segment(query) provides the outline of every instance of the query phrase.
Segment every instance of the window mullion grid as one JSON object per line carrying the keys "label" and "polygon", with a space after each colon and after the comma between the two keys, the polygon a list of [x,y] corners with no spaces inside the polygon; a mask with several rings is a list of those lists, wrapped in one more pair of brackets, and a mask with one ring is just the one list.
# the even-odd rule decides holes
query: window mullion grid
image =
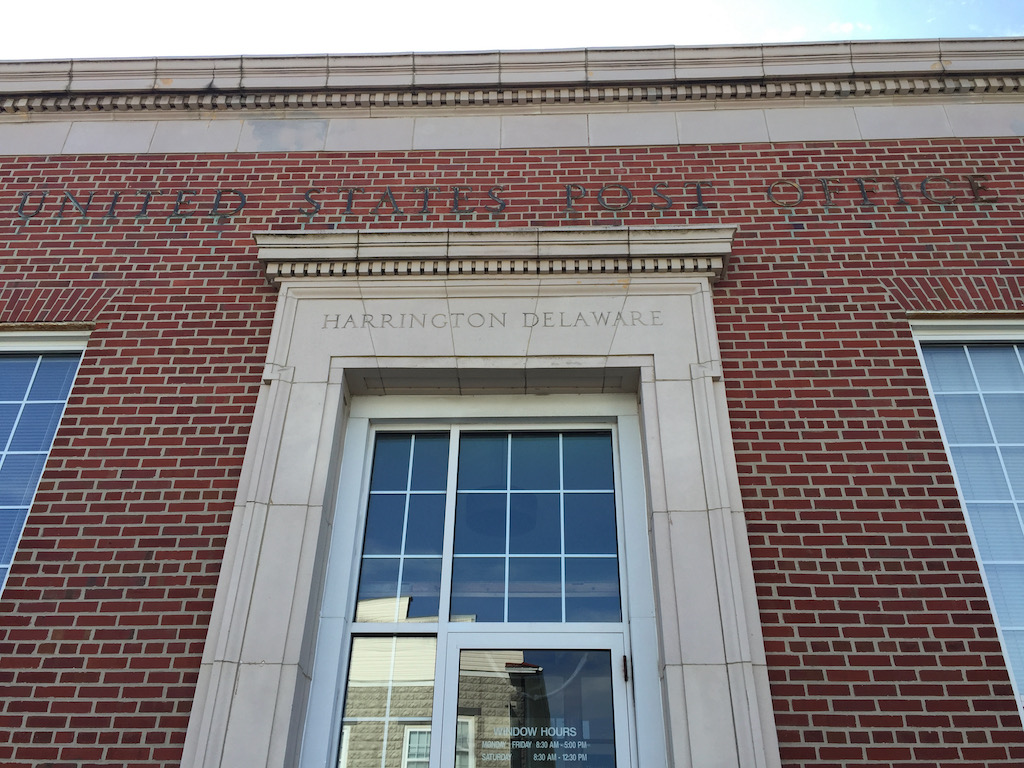
{"label": "window mullion grid", "polygon": [[454,562],[454,544],[455,510],[457,495],[458,448],[462,430],[454,426],[449,433],[449,446],[447,474],[445,488],[444,532],[442,546],[441,583],[440,587],[438,625],[440,634],[450,621],[451,607],[451,587]]}
{"label": "window mullion grid", "polygon": [[565,499],[564,474],[564,433],[559,432],[558,437],[558,494],[559,516],[559,539],[560,547],[559,551],[561,614],[561,622],[565,622],[567,617],[566,610],[566,554],[564,505]]}
{"label": "window mullion grid", "polygon": [[[1009,496],[1018,520],[1018,525],[1022,524],[1021,512],[1010,474],[1007,469],[1003,453],[1003,447],[996,434],[989,409],[988,403],[975,367],[970,345],[965,344],[963,347],[974,384],[975,390],[981,402],[986,422]],[[986,572],[989,565],[1005,564],[998,561],[982,559],[980,549],[976,548],[981,566],[983,581],[986,585],[990,603],[995,615],[995,600],[991,586],[991,580]],[[1004,649],[1004,654],[1010,649],[1004,633],[1020,628],[1004,622],[1003,617],[996,615],[996,627]],[[1006,662],[1012,685],[1016,688],[1014,671],[1008,654]],[[1018,706],[1024,710],[1024,691],[1017,691]],[[1012,345],[1019,366],[1021,364],[1020,349],[1018,345]],[[1011,565],[1024,565],[1024,559],[1005,563]],[[965,509],[969,522],[972,518],[969,509]],[[1005,499],[989,499],[995,502],[1005,502]],[[965,497],[965,507],[969,507]],[[973,523],[968,523],[973,528]]]}
{"label": "window mullion grid", "polygon": [[394,621],[398,622],[400,617],[402,589],[406,561],[407,537],[409,522],[409,514],[412,489],[413,464],[415,456],[416,434],[412,434],[410,441],[408,465],[404,499],[402,531],[396,590]]}
{"label": "window mullion grid", "polygon": [[449,432],[448,462],[445,489],[444,533],[442,543],[442,555],[435,653],[434,693],[431,718],[431,734],[428,763],[431,768],[436,768],[440,765],[442,744],[440,724],[443,718],[447,679],[446,670],[447,664],[448,630],[451,624],[451,590],[454,555],[455,508],[457,497],[457,474],[461,429],[454,425]]}
{"label": "window mullion grid", "polygon": [[[1011,494],[1014,498],[1014,508],[1021,530],[1024,531],[1024,515],[1022,515],[1021,504],[1016,500],[1012,485],[1010,488]],[[1024,360],[1022,360],[1020,345],[1013,344],[1014,355],[1020,369],[1024,372]],[[988,407],[982,394],[982,400],[987,418],[988,416]]]}
{"label": "window mullion grid", "polygon": [[[995,448],[1003,478],[1009,493],[1009,498],[1016,508],[1017,502],[1010,473],[1007,469],[1003,454],[1003,448],[997,437],[989,410],[988,403],[975,368],[974,362],[969,345],[965,345],[965,351],[975,388],[981,402],[986,422],[991,438],[991,445]],[[1005,501],[1001,499],[993,501]],[[1018,511],[1018,519],[1021,517]]]}
{"label": "window mullion grid", "polygon": [[42,360],[42,355],[36,357],[35,365],[25,390],[18,404],[18,412],[12,424],[10,432],[0,454],[0,466],[1,468],[7,456],[11,453],[10,448],[21,421],[25,408],[29,401],[29,396],[35,383]]}
{"label": "window mullion grid", "polygon": [[512,444],[512,433],[506,433],[506,461],[505,516],[504,568],[504,588],[503,611],[503,621],[508,623],[508,611],[511,563],[510,548],[511,524],[511,478],[512,468],[511,464]]}
{"label": "window mullion grid", "polygon": [[393,684],[394,678],[394,667],[397,654],[397,636],[392,636],[391,641],[391,649],[388,679],[393,683],[388,685],[385,706],[380,768],[387,768],[387,752],[389,741],[390,719],[390,715],[392,699],[394,688]]}
{"label": "window mullion grid", "polygon": [[[8,457],[13,453],[10,448],[17,433],[25,408],[28,403],[33,388],[43,359],[43,355],[37,355],[31,376],[18,404],[18,412],[12,423],[10,431],[0,453],[0,469],[2,469]],[[35,493],[38,487],[38,477],[35,486],[32,491],[32,497],[28,501],[27,505],[15,505],[5,506],[4,509],[24,510],[20,524],[15,531],[11,530],[12,538],[16,546],[20,541],[27,523],[28,509],[34,499]],[[13,562],[15,552],[12,551],[10,558],[0,559],[0,586],[0,591],[5,586],[10,567]],[[46,455],[50,451],[51,446],[47,446]],[[37,452],[23,452],[27,453],[39,453]]]}

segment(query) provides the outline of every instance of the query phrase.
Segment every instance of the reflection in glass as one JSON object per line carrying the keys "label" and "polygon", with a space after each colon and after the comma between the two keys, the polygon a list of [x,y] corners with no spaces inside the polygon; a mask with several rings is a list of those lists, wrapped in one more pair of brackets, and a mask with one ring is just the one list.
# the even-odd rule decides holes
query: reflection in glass
{"label": "reflection in glass", "polygon": [[339,768],[402,768],[407,728],[418,726],[429,729],[432,712],[436,647],[435,637],[355,637],[352,643],[343,719],[343,738],[339,756]]}
{"label": "reflection in glass", "polygon": [[452,571],[451,620],[459,622],[467,621],[496,622],[504,621],[505,582],[505,558],[478,558],[464,557],[454,559]]}
{"label": "reflection in glass", "polygon": [[364,537],[364,555],[400,555],[402,551],[403,530],[406,500],[404,495],[372,495],[368,504],[366,526]]}
{"label": "reflection in glass", "polygon": [[472,494],[460,493],[457,497],[454,551],[456,555],[467,554],[504,554],[506,538],[506,493],[478,493]]}
{"label": "reflection in glass", "polygon": [[568,489],[612,490],[612,452],[611,435],[607,432],[578,432],[563,435],[563,488]]}
{"label": "reflection in glass", "polygon": [[413,461],[413,469],[410,486],[411,490],[423,491],[427,490],[444,491],[447,485],[449,437],[447,433],[440,433],[430,434],[420,433],[415,436],[415,447]]}
{"label": "reflection in glass", "polygon": [[406,491],[409,483],[409,468],[413,435],[406,434],[390,434],[385,433],[376,435],[370,487],[372,491]]}
{"label": "reflection in glass", "polygon": [[406,538],[407,542],[405,550],[406,554],[441,555],[443,546],[445,499],[443,495],[434,494],[430,495],[412,495],[409,500],[408,528]]}
{"label": "reflection in glass", "polygon": [[562,587],[561,560],[557,558],[543,558],[515,557],[509,559],[508,610],[507,621],[514,622],[524,621],[558,622],[562,621]]}
{"label": "reflection in glass", "polygon": [[616,622],[621,620],[618,585],[618,572],[617,561],[612,558],[567,558],[565,565],[566,596],[565,600],[566,622]]}
{"label": "reflection in glass", "polygon": [[507,485],[508,447],[508,436],[503,433],[470,433],[462,435],[460,442],[460,457],[458,473],[458,486],[460,490],[506,489]]}
{"label": "reflection in glass", "polygon": [[538,554],[559,553],[561,548],[561,527],[559,497],[558,493],[519,493],[511,496],[509,514],[509,552],[513,554]]}
{"label": "reflection in glass", "polygon": [[611,676],[611,653],[606,650],[463,650],[460,655],[458,709],[459,713],[474,713],[474,755],[476,768],[577,768],[581,764],[589,768],[615,768],[615,750]]}
{"label": "reflection in glass", "polygon": [[559,435],[555,433],[518,433],[511,436],[511,488],[515,490],[544,489],[556,489],[560,488],[559,475]]}
{"label": "reflection in glass", "polygon": [[612,493],[566,493],[564,499],[566,552],[574,554],[602,554],[615,555],[617,551],[616,521],[614,497]]}

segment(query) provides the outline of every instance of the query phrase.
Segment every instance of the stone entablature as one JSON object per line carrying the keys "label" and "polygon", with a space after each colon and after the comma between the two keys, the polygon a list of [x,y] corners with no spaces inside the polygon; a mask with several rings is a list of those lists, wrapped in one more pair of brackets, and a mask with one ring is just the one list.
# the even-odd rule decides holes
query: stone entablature
{"label": "stone entablature", "polygon": [[615,273],[690,273],[717,279],[723,273],[736,228],[695,226],[688,228],[659,228],[561,227],[549,230],[410,230],[399,232],[350,232],[331,234],[276,233],[255,235],[268,280],[277,285],[284,278],[305,278],[375,276],[471,276],[475,275]]}
{"label": "stone entablature", "polygon": [[542,104],[598,104],[624,102],[724,101],[783,98],[838,98],[854,96],[943,95],[965,93],[1018,93],[1024,68],[1024,46],[1019,39],[858,42],[740,46],[320,56],[180,58],[0,62],[0,113],[118,111],[303,110],[360,108],[511,107]]}
{"label": "stone entablature", "polygon": [[1024,39],[998,39],[832,43],[788,45],[325,56],[0,62],[0,156],[283,152],[388,152],[575,147],[707,145],[817,141],[856,141],[1019,136],[1024,121]]}

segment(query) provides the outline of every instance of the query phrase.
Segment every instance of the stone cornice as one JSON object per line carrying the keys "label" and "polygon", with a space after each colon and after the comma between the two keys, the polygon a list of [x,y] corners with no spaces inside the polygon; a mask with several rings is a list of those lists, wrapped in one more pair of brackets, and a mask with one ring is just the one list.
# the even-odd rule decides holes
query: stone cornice
{"label": "stone cornice", "polygon": [[996,93],[1019,93],[1024,87],[1024,39],[977,39],[780,45],[427,54],[0,62],[0,112],[117,112],[319,110],[546,105],[737,100]]}
{"label": "stone cornice", "polygon": [[316,233],[269,233],[255,235],[268,280],[275,285],[286,279],[427,276],[477,276],[578,274],[699,274],[714,279],[721,276],[732,246],[735,227],[696,226],[641,228],[579,228],[475,230],[405,230]]}

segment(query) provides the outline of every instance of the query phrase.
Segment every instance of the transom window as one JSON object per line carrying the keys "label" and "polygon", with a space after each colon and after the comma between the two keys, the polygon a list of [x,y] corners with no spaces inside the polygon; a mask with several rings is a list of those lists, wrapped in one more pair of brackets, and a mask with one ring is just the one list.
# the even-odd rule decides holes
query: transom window
{"label": "transom window", "polygon": [[624,689],[627,646],[620,574],[620,525],[613,429],[607,428],[500,430],[457,427],[442,431],[378,431],[374,437],[348,664],[339,763],[343,768],[422,768],[432,765],[459,768],[507,768],[584,762],[596,768],[613,768],[629,744]]}
{"label": "transom window", "polygon": [[[454,446],[455,434],[382,434],[376,437],[355,621],[437,621],[443,604],[445,620],[463,622],[619,622],[621,615],[619,587],[611,432],[460,433]],[[455,503],[449,568],[445,568],[445,512],[452,495]],[[454,493],[448,493],[449,456],[459,455]]]}

